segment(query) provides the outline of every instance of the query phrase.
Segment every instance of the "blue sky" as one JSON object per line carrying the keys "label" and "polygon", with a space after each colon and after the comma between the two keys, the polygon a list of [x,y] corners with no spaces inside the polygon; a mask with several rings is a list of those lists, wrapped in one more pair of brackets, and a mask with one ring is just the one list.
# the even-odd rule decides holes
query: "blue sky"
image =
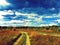
{"label": "blue sky", "polygon": [[[42,26],[49,26],[56,25],[60,26],[60,0],[1,0],[0,3],[0,26],[33,26],[37,27]],[[4,4],[4,5],[3,6],[3,4]]]}

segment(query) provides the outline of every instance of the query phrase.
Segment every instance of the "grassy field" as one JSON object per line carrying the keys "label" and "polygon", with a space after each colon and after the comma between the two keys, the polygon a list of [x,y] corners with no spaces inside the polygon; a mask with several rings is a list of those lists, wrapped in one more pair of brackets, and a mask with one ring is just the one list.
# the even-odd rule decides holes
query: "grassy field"
{"label": "grassy field", "polygon": [[18,37],[17,36],[21,33],[19,31],[15,31],[7,30],[3,30],[5,31],[0,31],[0,45],[11,45],[12,44],[14,39]]}
{"label": "grassy field", "polygon": [[[30,44],[28,45],[60,45],[60,32],[58,32],[55,30],[45,30],[47,29],[43,30],[38,30],[30,28],[26,29],[27,28],[22,28],[18,29],[14,28],[15,29],[8,29],[0,30],[0,45],[13,45],[16,41],[17,40],[22,37],[19,36],[25,35],[22,41],[19,41],[23,43],[25,42],[25,43],[29,42]],[[26,32],[25,34],[21,34],[25,32]],[[23,44],[19,44],[17,45],[21,45]],[[23,41],[26,40],[28,41]],[[24,44],[27,45],[29,44]],[[26,39],[25,37],[26,35]]]}

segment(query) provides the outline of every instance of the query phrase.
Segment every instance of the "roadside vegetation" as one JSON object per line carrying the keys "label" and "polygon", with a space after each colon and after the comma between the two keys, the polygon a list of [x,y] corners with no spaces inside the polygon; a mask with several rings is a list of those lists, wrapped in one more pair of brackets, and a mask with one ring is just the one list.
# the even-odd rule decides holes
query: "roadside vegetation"
{"label": "roadside vegetation", "polygon": [[[55,26],[54,24],[54,26],[40,27],[0,27],[0,45],[13,45],[14,43],[18,38],[22,32],[26,32],[28,36],[30,39],[30,45],[60,45],[60,26]],[[27,38],[24,36],[26,38],[24,39],[25,41],[22,40],[21,42],[23,42],[25,44]],[[25,34],[24,33],[24,35],[25,35]],[[21,43],[21,45],[22,45],[22,44]]]}

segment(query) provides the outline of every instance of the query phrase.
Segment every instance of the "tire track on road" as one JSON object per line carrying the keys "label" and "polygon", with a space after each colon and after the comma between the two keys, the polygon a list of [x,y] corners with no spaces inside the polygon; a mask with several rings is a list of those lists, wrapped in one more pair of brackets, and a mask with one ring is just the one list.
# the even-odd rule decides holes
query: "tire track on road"
{"label": "tire track on road", "polygon": [[22,45],[22,43],[25,43],[23,45],[30,45],[30,39],[27,32],[21,32],[22,35],[19,37],[13,45]]}

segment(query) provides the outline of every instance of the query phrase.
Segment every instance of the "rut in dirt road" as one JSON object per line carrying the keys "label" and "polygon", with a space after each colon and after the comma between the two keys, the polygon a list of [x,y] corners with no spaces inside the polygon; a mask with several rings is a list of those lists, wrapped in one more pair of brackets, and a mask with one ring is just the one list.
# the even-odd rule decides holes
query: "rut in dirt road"
{"label": "rut in dirt road", "polygon": [[30,45],[30,39],[27,33],[26,32],[22,32],[22,34],[16,41],[13,45]]}

